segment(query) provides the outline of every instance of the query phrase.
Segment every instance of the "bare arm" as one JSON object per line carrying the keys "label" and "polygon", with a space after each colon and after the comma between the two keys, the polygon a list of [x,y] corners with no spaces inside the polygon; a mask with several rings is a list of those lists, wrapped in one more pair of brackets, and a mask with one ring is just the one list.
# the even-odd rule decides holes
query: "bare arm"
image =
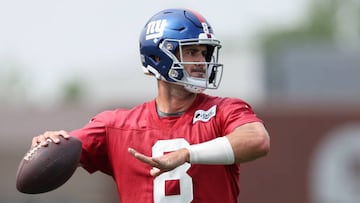
{"label": "bare arm", "polygon": [[253,123],[248,123],[238,127],[231,133],[226,136],[230,143],[234,152],[235,159],[235,163],[240,163],[250,161],[265,156],[269,152],[270,148],[270,138],[267,131],[262,123],[258,122],[251,122]]}

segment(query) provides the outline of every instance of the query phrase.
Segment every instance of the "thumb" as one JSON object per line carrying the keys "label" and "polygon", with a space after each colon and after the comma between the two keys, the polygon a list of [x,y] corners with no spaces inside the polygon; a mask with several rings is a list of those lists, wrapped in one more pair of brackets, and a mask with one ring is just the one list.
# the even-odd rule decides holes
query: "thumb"
{"label": "thumb", "polygon": [[153,167],[150,171],[150,175],[154,177],[155,177],[161,174],[162,173],[160,169],[154,167],[154,169]]}

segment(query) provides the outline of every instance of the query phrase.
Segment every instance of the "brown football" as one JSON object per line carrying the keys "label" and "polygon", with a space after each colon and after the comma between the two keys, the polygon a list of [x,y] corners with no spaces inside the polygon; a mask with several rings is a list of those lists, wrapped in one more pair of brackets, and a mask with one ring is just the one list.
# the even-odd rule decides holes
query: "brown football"
{"label": "brown football", "polygon": [[60,143],[54,143],[48,138],[48,146],[41,146],[39,145],[30,149],[24,156],[19,165],[16,176],[16,187],[19,192],[30,194],[37,194],[47,192],[56,189],[65,183],[74,173],[79,163],[82,149],[82,144],[80,140],[74,137],[67,139],[60,137]]}

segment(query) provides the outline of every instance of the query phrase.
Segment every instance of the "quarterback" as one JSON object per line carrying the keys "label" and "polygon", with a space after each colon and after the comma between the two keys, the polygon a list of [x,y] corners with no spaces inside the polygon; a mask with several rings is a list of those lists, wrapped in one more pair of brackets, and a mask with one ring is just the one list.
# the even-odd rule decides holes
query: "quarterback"
{"label": "quarterback", "polygon": [[145,73],[156,78],[158,90],[156,98],[129,109],[117,109],[102,112],[92,118],[88,124],[81,128],[68,133],[64,131],[48,131],[32,139],[32,146],[39,144],[46,146],[46,139],[52,139],[55,143],[59,143],[59,136],[67,138],[74,136],[82,141],[82,153],[79,165],[89,172],[101,171],[113,177],[116,183],[120,201],[124,203],[140,202],[145,203],[175,202],[188,203],[214,203],[223,202],[232,203],[237,202],[240,191],[239,174],[240,164],[266,156],[270,148],[270,139],[261,119],[257,117],[249,104],[238,98],[210,96],[203,91],[207,89],[217,89],[221,81],[223,66],[218,60],[221,43],[215,36],[212,28],[205,18],[195,11],[184,9],[167,9],[159,12],[150,18],[141,31],[139,45],[142,66]]}

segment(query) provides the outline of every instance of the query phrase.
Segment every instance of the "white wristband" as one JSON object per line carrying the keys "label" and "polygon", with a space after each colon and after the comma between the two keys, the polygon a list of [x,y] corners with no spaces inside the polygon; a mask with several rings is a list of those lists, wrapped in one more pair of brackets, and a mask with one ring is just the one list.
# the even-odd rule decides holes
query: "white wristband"
{"label": "white wristband", "polygon": [[229,141],[226,137],[221,137],[202,143],[188,146],[189,153],[190,155],[189,154],[190,163],[199,164],[233,164],[235,161],[234,153],[231,145]]}

